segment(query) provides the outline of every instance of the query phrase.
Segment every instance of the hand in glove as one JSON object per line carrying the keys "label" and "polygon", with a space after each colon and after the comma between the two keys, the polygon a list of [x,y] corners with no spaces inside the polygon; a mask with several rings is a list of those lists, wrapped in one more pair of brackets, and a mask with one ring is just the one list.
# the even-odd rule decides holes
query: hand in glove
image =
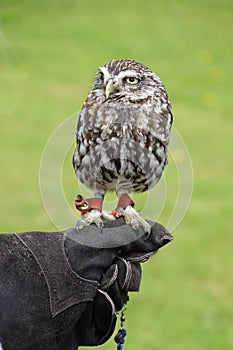
{"label": "hand in glove", "polygon": [[0,343],[4,350],[22,349],[27,350],[51,350],[51,345],[54,350],[76,350],[78,345],[98,345],[106,341],[113,333],[116,321],[116,314],[128,300],[128,292],[139,290],[141,275],[141,268],[140,264],[155,254],[158,249],[170,241],[172,237],[161,225],[149,222],[152,227],[150,235],[144,233],[143,229],[134,230],[121,219],[110,222],[106,222],[103,230],[91,225],[78,232],[73,228],[62,232],[25,232],[18,234],[0,234],[0,241],[0,337]]}
{"label": "hand in glove", "polygon": [[[154,222],[150,234],[139,234],[139,238],[129,243],[119,247],[105,248],[98,248],[97,237],[88,237],[90,246],[92,243],[95,247],[80,245],[76,244],[75,250],[79,246],[80,249],[78,254],[70,253],[68,248],[67,251],[69,262],[69,256],[76,257],[76,259],[72,259],[72,267],[77,266],[76,272],[84,278],[90,278],[99,282],[98,292],[92,304],[87,307],[76,328],[78,338],[80,342],[79,345],[98,345],[105,342],[112,334],[114,330],[116,321],[116,311],[120,311],[124,305],[128,300],[128,292],[138,292],[141,280],[141,263],[146,261],[157,252],[158,249],[172,240],[172,237],[164,227]],[[112,230],[107,226],[116,225],[116,222],[111,223],[107,222],[105,228],[105,232],[99,233],[100,240],[106,241],[109,238],[103,235],[108,235],[107,230]],[[126,226],[123,221],[118,219],[119,231]],[[72,233],[68,237],[75,240],[81,239]],[[83,234],[87,235],[87,231]],[[79,261],[77,265],[77,258]]]}

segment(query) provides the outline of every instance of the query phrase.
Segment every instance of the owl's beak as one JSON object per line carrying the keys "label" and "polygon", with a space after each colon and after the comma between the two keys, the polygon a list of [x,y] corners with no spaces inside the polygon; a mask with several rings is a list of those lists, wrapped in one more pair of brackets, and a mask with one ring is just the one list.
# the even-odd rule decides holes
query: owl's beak
{"label": "owl's beak", "polygon": [[115,93],[119,91],[119,85],[116,81],[115,83],[111,78],[107,83],[105,90],[105,94],[107,99],[110,95]]}

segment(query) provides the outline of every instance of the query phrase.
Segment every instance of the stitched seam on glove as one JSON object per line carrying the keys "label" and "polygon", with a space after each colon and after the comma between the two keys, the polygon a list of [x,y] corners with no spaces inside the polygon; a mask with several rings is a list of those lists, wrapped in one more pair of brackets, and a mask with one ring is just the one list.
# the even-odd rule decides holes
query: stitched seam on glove
{"label": "stitched seam on glove", "polygon": [[131,263],[126,261],[125,260],[126,264],[126,270],[125,279],[122,286],[122,290],[128,291],[129,289],[130,284],[132,276],[132,270]]}
{"label": "stitched seam on glove", "polygon": [[101,282],[101,286],[102,290],[106,290],[110,288],[116,280],[118,275],[118,267],[119,266],[115,265],[115,270],[110,280],[106,281],[107,282],[102,284]]}
{"label": "stitched seam on glove", "polygon": [[112,307],[112,316],[116,314],[116,310],[115,305],[113,301],[109,295],[108,294],[108,293],[100,289],[98,289],[98,293],[99,292],[104,295],[111,305]]}
{"label": "stitched seam on glove", "polygon": [[120,261],[122,261],[125,266],[125,277],[123,282],[121,286],[121,289],[125,291],[128,291],[130,284],[132,276],[132,270],[131,263],[127,261],[123,258],[122,257],[118,257]]}
{"label": "stitched seam on glove", "polygon": [[148,260],[157,253],[157,251],[155,252],[151,252],[138,256],[130,256],[130,258],[127,258],[129,261],[138,263],[142,263],[147,261]]}
{"label": "stitched seam on glove", "polygon": [[107,333],[100,339],[96,345],[99,345],[103,343],[107,339],[111,336],[112,332],[113,331],[112,326],[114,322],[114,315],[116,320],[117,316],[117,314],[115,305],[113,301],[109,295],[104,291],[100,289],[99,289],[96,291],[104,295],[107,301],[110,303],[112,311],[112,319],[110,325],[109,325]]}

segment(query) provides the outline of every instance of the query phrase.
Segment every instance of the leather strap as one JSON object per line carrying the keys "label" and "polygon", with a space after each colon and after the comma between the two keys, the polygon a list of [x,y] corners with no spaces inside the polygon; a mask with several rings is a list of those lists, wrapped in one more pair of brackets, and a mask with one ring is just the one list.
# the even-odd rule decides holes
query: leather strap
{"label": "leather strap", "polygon": [[135,203],[132,200],[128,195],[129,194],[123,194],[120,198],[118,202],[116,211],[120,208],[126,209],[125,208],[130,205],[131,205],[133,208]]}
{"label": "leather strap", "polygon": [[75,200],[74,202],[77,210],[78,210],[84,215],[91,211],[92,209],[96,209],[97,210],[102,211],[102,209],[103,199],[99,198],[88,198],[88,199],[81,195],[78,195]]}

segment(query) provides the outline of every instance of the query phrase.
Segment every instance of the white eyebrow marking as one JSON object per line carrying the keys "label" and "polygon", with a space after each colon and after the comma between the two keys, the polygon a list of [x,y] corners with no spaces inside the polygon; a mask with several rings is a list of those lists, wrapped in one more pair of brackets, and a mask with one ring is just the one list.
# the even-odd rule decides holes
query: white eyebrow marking
{"label": "white eyebrow marking", "polygon": [[141,77],[140,74],[132,70],[125,70],[127,71],[123,71],[118,74],[118,76],[119,78],[132,77],[140,78]]}
{"label": "white eyebrow marking", "polygon": [[104,81],[106,82],[110,77],[109,71],[108,71],[106,67],[103,66],[99,68],[99,71],[103,73],[104,77]]}
{"label": "white eyebrow marking", "polygon": [[[138,73],[133,70],[123,70],[125,71],[121,71],[117,76],[117,78],[122,79],[124,79],[126,77],[135,77],[139,79],[141,78],[141,77],[140,73]],[[107,83],[107,81],[113,77],[105,66],[103,66],[99,68],[99,72],[102,72],[104,76],[104,82]]]}

